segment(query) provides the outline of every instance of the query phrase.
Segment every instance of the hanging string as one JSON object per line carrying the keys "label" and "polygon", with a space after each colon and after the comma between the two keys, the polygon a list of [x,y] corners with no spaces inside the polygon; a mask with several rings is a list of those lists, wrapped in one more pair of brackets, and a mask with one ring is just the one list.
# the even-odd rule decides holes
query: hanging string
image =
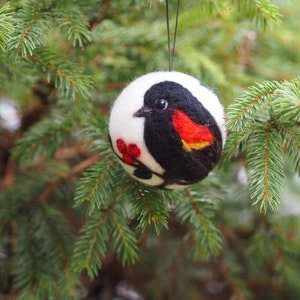
{"label": "hanging string", "polygon": [[171,48],[171,40],[169,16],[169,2],[170,1],[166,0],[166,17],[167,29],[168,47],[169,68],[169,71],[173,71],[174,60],[176,43],[177,32],[178,24],[179,12],[180,4],[180,0],[177,0],[176,18],[175,23],[175,28],[174,33],[172,51]]}

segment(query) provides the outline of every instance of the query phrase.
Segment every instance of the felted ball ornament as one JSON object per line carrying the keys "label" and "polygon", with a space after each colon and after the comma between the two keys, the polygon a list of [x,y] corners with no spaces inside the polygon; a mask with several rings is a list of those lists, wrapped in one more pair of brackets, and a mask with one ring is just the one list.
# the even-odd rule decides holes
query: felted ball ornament
{"label": "felted ball ornament", "polygon": [[170,189],[182,188],[197,182],[205,178],[217,163],[220,158],[222,149],[225,143],[226,133],[224,123],[224,110],[216,95],[206,86],[194,77],[178,72],[172,71],[170,72],[155,72],[144,75],[131,82],[121,93],[116,100],[112,108],[109,123],[109,135],[112,148],[122,166],[133,177],[142,182],[159,188]]}

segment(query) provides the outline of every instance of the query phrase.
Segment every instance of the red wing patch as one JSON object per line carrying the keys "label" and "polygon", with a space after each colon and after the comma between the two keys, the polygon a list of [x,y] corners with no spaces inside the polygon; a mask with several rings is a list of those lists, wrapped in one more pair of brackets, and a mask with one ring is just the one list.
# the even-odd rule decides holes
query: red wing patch
{"label": "red wing patch", "polygon": [[179,110],[175,110],[175,111],[172,117],[173,126],[180,137],[182,141],[184,149],[187,151],[191,151],[193,149],[197,149],[197,150],[201,149],[210,145],[214,142],[215,138],[213,134],[206,126],[197,124],[197,123],[190,119],[188,115],[183,112]]}

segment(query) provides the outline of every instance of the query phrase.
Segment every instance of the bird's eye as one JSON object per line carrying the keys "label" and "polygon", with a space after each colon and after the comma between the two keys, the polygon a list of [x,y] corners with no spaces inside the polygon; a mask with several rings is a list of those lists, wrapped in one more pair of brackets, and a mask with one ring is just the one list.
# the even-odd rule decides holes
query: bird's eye
{"label": "bird's eye", "polygon": [[155,103],[155,108],[159,109],[160,110],[165,110],[168,106],[168,101],[164,99],[158,99],[160,100],[156,100]]}

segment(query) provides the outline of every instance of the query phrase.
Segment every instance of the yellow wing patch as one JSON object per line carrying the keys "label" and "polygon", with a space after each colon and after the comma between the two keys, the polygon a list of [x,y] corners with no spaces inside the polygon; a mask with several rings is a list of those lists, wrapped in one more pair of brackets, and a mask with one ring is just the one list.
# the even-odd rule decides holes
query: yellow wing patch
{"label": "yellow wing patch", "polygon": [[182,138],[181,140],[183,144],[183,148],[188,152],[192,151],[193,150],[200,150],[210,145],[211,143],[207,141],[202,141],[198,142],[190,143],[185,142]]}

